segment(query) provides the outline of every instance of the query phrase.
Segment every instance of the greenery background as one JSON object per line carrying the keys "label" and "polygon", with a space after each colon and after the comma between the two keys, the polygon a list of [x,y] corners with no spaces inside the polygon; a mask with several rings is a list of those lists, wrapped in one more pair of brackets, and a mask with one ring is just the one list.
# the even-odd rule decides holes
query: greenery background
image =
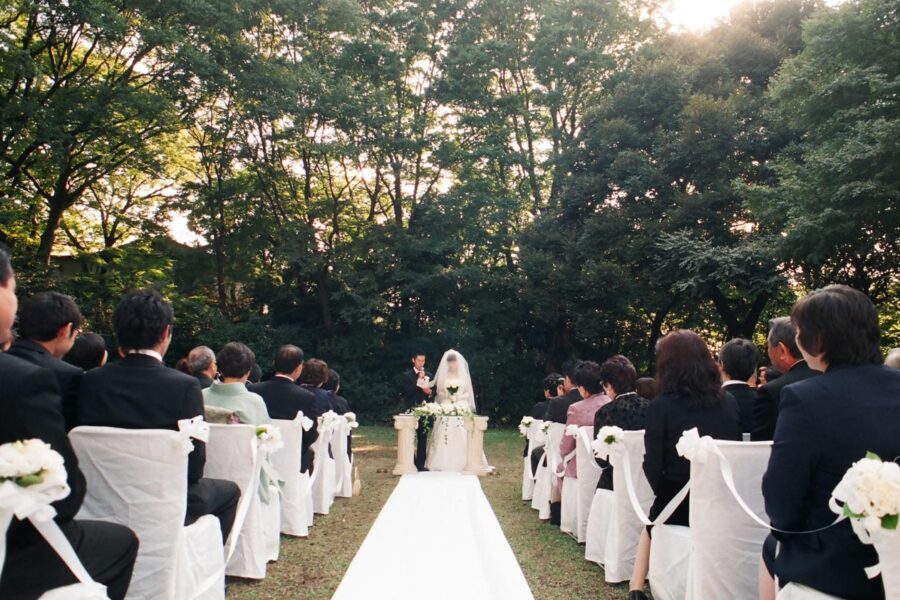
{"label": "greenery background", "polygon": [[[516,420],[535,399],[541,376],[570,355],[599,359],[620,351],[649,373],[656,339],[674,326],[696,329],[714,345],[739,334],[762,342],[766,319],[786,312],[799,293],[833,282],[848,283],[868,293],[882,311],[886,348],[900,344],[898,190],[900,186],[900,9],[894,0],[851,0],[833,9],[809,0],[768,0],[741,5],[727,21],[702,34],[668,32],[656,23],[654,0],[416,0],[166,0],[5,0],[0,5],[0,239],[14,254],[23,297],[49,287],[74,295],[94,330],[109,335],[111,310],[124,290],[141,285],[159,286],[176,304],[176,339],[167,359],[175,360],[197,343],[247,342],[265,369],[278,345],[291,341],[340,370],[354,408],[371,420],[383,419],[397,408],[396,377],[414,347],[436,356],[450,346],[462,351],[470,362],[482,411],[498,422]],[[182,217],[205,243],[194,247],[173,242],[167,222]]]}

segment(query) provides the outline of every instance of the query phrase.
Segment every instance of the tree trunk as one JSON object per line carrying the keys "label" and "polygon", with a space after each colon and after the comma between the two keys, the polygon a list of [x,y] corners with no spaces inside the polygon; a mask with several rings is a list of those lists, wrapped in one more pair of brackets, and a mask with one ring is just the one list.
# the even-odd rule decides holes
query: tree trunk
{"label": "tree trunk", "polygon": [[327,336],[331,336],[333,332],[333,319],[330,304],[330,299],[327,288],[328,276],[327,266],[322,268],[316,276],[316,281],[317,293],[320,304],[323,322]]}
{"label": "tree trunk", "polygon": [[56,233],[61,223],[62,217],[67,207],[67,201],[55,197],[50,200],[48,217],[43,230],[37,252],[37,256],[41,264],[46,267],[49,266],[54,242],[55,242]]}

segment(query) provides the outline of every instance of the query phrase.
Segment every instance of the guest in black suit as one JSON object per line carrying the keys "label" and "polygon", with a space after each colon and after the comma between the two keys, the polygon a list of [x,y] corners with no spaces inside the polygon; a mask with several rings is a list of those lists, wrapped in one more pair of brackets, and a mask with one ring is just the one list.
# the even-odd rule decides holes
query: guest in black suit
{"label": "guest in black suit", "polygon": [[[645,452],[643,470],[656,496],[648,517],[654,521],[689,480],[690,464],[688,460],[678,455],[675,446],[684,431],[697,428],[700,435],[725,440],[741,440],[737,402],[722,390],[719,370],[705,342],[695,333],[685,330],[676,330],[669,333],[658,342],[656,359],[657,377],[661,394],[648,405],[645,433]],[[629,600],[647,600],[643,591],[649,567],[650,545],[650,531],[647,527],[641,535],[629,591]],[[689,502],[687,497],[665,523],[688,526],[689,522]]]}
{"label": "guest in black suit", "polygon": [[[900,373],[881,364],[879,320],[876,308],[866,295],[847,286],[833,285],[807,295],[793,307],[791,318],[796,327],[799,348],[810,367],[825,374],[784,387],[771,456],[762,486],[766,509],[774,528],[790,531],[804,531],[826,527],[834,518],[827,501],[848,467],[871,451],[889,461],[900,454]],[[818,533],[796,535],[774,532],[763,548],[767,572],[761,583],[767,584],[770,597],[776,595],[770,575],[777,575],[781,586],[791,582],[848,600],[868,600],[885,598],[881,578],[868,579],[863,569],[878,563],[874,548],[859,541],[847,520]],[[775,557],[776,539],[782,546]]]}
{"label": "guest in black suit", "polygon": [[[170,344],[174,314],[171,306],[156,290],[142,290],[125,296],[114,312],[113,323],[120,348],[125,354],[123,359],[85,374],[77,404],[79,424],[139,429],[177,429],[177,421],[204,415],[203,396],[197,379],[165,366],[161,360]],[[203,442],[193,440],[194,448],[188,458],[188,500],[186,524],[206,514],[213,514],[219,518],[223,537],[226,541],[233,523],[240,490],[233,481],[203,478],[206,448]]]}
{"label": "guest in black suit", "polygon": [[215,380],[218,374],[218,367],[216,361],[216,356],[212,349],[206,346],[198,346],[191,350],[186,358],[187,366],[190,371],[198,380],[202,389],[206,389],[210,387]]}
{"label": "guest in black suit", "polygon": [[767,343],[769,357],[774,368],[783,374],[772,380],[767,380],[766,384],[757,389],[758,396],[754,410],[751,438],[754,442],[772,440],[780,408],[781,391],[789,385],[820,374],[819,372],[811,368],[804,359],[796,343],[796,331],[789,317],[780,317],[770,321]]}
{"label": "guest in black suit", "polygon": [[88,371],[105,365],[108,359],[108,352],[106,347],[106,343],[103,337],[95,333],[84,333],[77,336],[72,347],[63,357],[64,361],[85,371]]}
{"label": "guest in black suit", "polygon": [[734,397],[737,402],[739,410],[741,432],[751,433],[752,428],[754,409],[758,395],[755,386],[760,353],[750,340],[737,338],[726,343],[719,352],[719,367],[723,382],[723,389]]}
{"label": "guest in black suit", "polygon": [[571,359],[564,362],[562,366],[563,383],[557,396],[548,400],[548,404],[547,413],[544,420],[564,424],[566,423],[569,406],[575,402],[579,402],[583,399],[574,382],[574,377],[575,373],[581,365],[583,361]]}
{"label": "guest in black suit", "polygon": [[[421,351],[416,351],[411,355],[412,368],[401,375],[401,385],[404,408],[410,410],[417,405],[427,401],[431,398],[432,388],[423,388],[418,386],[419,379],[427,378],[429,381],[433,378],[432,374],[425,370],[426,354]],[[420,423],[417,429],[417,445],[415,459],[415,466],[420,471],[425,471],[427,437],[424,426]]]}
{"label": "guest in black suit", "polygon": [[263,397],[271,418],[291,420],[295,418],[298,411],[302,411],[304,415],[313,421],[313,426],[309,431],[303,432],[301,463],[301,472],[311,472],[314,460],[313,444],[318,439],[317,420],[321,414],[313,393],[295,383],[303,370],[304,352],[298,346],[286,345],[280,348],[276,354],[274,361],[275,376],[266,382],[248,385],[249,390]]}
{"label": "guest in black suit", "polygon": [[[339,395],[341,384],[340,374],[332,369],[328,369],[328,378],[323,387],[331,396],[331,401],[337,413],[343,415],[352,411],[349,403],[343,396]],[[352,429],[347,438],[347,454],[352,460]]]}
{"label": "guest in black suit", "polygon": [[[549,405],[549,400],[557,396],[559,392],[559,388],[562,384],[563,378],[561,374],[553,372],[546,376],[543,381],[543,388],[544,399],[536,403],[532,408],[529,414],[533,419],[542,421],[546,415],[547,408]],[[532,472],[536,470],[539,459],[539,454],[536,458],[535,455],[541,446],[535,448],[532,454]],[[527,456],[529,443],[526,438],[523,457]]]}
{"label": "guest in black suit", "polygon": [[[50,371],[8,354],[0,354],[0,444],[35,438],[46,442],[64,458],[70,495],[52,504],[57,513],[55,519],[86,569],[95,580],[106,586],[109,597],[115,600],[124,598],[129,585],[138,548],[138,540],[131,530],[121,525],[97,521],[73,520],[85,496],[85,480],[78,466],[78,460],[68,441],[61,409],[61,401],[56,379]],[[76,579],[55,552],[28,521],[20,521],[14,518],[6,533],[7,552],[0,576],[0,598],[35,599],[48,590],[76,583]],[[0,341],[8,339],[16,311],[15,280],[8,253],[0,249]]]}
{"label": "guest in black suit", "polygon": [[[639,395],[636,390],[637,374],[635,367],[627,358],[621,355],[616,355],[605,361],[601,366],[600,372],[605,392],[613,400],[599,409],[594,417],[594,433],[595,437],[603,426],[617,426],[626,431],[635,431],[644,429],[646,424],[646,414],[649,400]],[[597,488],[613,490],[613,468],[605,460],[597,458],[597,463],[604,468],[598,483]]]}
{"label": "guest in black suit", "polygon": [[84,370],[60,360],[73,347],[82,319],[82,315],[72,298],[56,292],[43,292],[37,294],[23,304],[19,313],[19,337],[9,349],[9,353],[38,366],[44,367],[53,373],[56,378],[62,397],[62,409],[67,431],[75,427],[75,406]]}

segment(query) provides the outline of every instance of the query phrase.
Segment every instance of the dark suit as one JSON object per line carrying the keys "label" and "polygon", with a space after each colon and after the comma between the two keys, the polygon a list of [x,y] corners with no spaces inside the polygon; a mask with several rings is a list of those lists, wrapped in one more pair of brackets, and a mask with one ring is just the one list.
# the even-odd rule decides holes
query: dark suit
{"label": "dark suit", "polygon": [[295,418],[298,411],[302,411],[304,415],[313,421],[313,425],[309,431],[303,433],[302,443],[301,472],[309,471],[312,467],[314,453],[311,446],[318,439],[316,398],[313,393],[295,384],[291,379],[276,375],[273,379],[260,383],[248,385],[248,390],[260,395],[264,400],[271,418],[291,420]]}
{"label": "dark suit", "polygon": [[[547,410],[548,402],[547,400],[542,400],[534,405],[531,410],[530,415],[533,419],[538,420],[543,420]],[[527,439],[525,441],[525,448],[523,453],[523,457],[527,456],[528,449],[529,443]],[[537,461],[533,461],[534,464]]]}
{"label": "dark suit", "polygon": [[574,388],[564,395],[549,399],[547,412],[544,420],[550,421],[556,423],[566,424],[568,411],[569,407],[575,402],[579,402],[583,399],[578,389]]}
{"label": "dark suit", "polygon": [[793,365],[788,371],[776,379],[757,389],[758,395],[754,408],[751,435],[752,441],[765,441],[772,440],[779,412],[781,391],[788,385],[819,375],[821,373],[810,368],[805,361],[801,360]]}
{"label": "dark suit", "polygon": [[[64,458],[70,492],[67,497],[52,504],[57,512],[56,520],[86,568],[94,579],[107,586],[110,598],[123,598],[128,588],[138,547],[137,538],[127,527],[110,523],[72,520],[84,501],[85,480],[78,466],[78,460],[67,439],[56,380],[49,371],[7,354],[0,354],[0,443],[36,438],[49,444]],[[29,522],[13,519],[7,533],[7,553],[0,580],[0,598],[36,598],[49,589],[76,583],[76,579],[61,560]]]}
{"label": "dark suit", "polygon": [[[418,373],[412,368],[403,373],[401,377],[401,388],[404,408],[410,410],[417,405],[432,399],[417,385],[418,379]],[[416,468],[422,471],[425,467],[427,442],[427,435],[423,426],[419,424],[416,434],[417,444],[415,459]],[[425,375],[430,379],[434,376],[425,370]]]}
{"label": "dark suit", "polygon": [[315,403],[315,418],[317,418],[326,412],[335,410],[331,397],[331,393],[321,388],[307,385],[299,385],[299,387],[313,396]]}
{"label": "dark suit", "polygon": [[9,351],[10,355],[16,356],[33,364],[50,370],[56,378],[62,398],[62,411],[67,432],[77,425],[75,418],[75,408],[79,389],[84,371],[80,368],[53,357],[42,345],[31,340],[22,339],[15,341]]}
{"label": "dark suit", "polygon": [[201,389],[206,389],[212,386],[214,380],[204,374],[195,375],[200,385]]}
{"label": "dark suit", "polygon": [[[132,353],[121,360],[86,373],[81,386],[77,407],[78,424],[138,429],[177,429],[177,421],[204,415],[204,404],[199,382],[196,378],[167,367],[154,357]],[[240,495],[239,487],[232,481],[203,478],[206,450],[204,442],[192,440],[194,447],[188,457],[188,502],[186,522],[191,522],[206,514],[213,514],[219,518],[224,540],[226,540],[233,524],[237,502]]]}
{"label": "dark suit", "polygon": [[[888,461],[900,455],[900,372],[881,365],[864,365],[852,367],[832,367],[823,375],[792,384],[781,391],[781,405],[771,455],[762,486],[766,510],[774,527],[789,531],[804,531],[824,527],[836,518],[827,505],[831,493],[851,464],[871,451]],[[877,563],[874,547],[861,543],[846,520],[819,533],[798,535],[773,533],[781,543],[780,552],[772,565],[781,584],[796,582],[828,594],[851,600],[882,599],[884,595],[881,579],[867,579],[863,569]]]}
{"label": "dark suit", "polygon": [[741,433],[748,433],[753,430],[754,412],[757,402],[758,396],[758,391],[746,383],[730,383],[722,388],[734,397],[738,404]]}

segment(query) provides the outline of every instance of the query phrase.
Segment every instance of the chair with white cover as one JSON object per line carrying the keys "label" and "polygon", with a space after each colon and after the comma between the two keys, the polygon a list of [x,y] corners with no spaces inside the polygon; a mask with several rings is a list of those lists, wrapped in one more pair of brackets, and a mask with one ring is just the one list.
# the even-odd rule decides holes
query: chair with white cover
{"label": "chair with white cover", "polygon": [[[792,582],[788,584],[777,592],[776,600],[841,600],[840,598],[824,593],[809,587],[797,584]],[[896,600],[896,597],[886,596],[886,600]]]}
{"label": "chair with white cover", "polygon": [[579,428],[578,436],[576,438],[576,458],[578,467],[577,512],[577,542],[586,543],[587,523],[591,505],[597,489],[597,484],[603,469],[596,461],[591,445],[594,432],[592,426],[584,426]]}
{"label": "chair with white cover", "polygon": [[343,417],[336,422],[331,444],[332,453],[335,464],[335,497],[349,498],[352,497],[352,482],[353,462],[348,452],[348,443],[351,432],[351,424]]}
{"label": "chair with white cover", "polygon": [[130,527],[139,538],[140,546],[128,593],[128,598],[177,599],[224,599],[224,553],[219,521],[215,516],[205,515],[189,526],[184,526],[187,503],[187,464],[192,445],[187,433],[168,430],[139,430],[105,427],[83,426],[74,428],[69,435],[87,484],[87,493],[77,517],[115,522]]}
{"label": "chair with white cover", "polygon": [[329,450],[334,434],[333,425],[326,423],[320,423],[318,430],[318,437],[315,444],[315,455],[313,473],[310,479],[310,483],[313,499],[314,514],[328,515],[336,494],[335,484],[336,480],[336,466],[334,458],[330,456]]}
{"label": "chair with white cover", "polygon": [[307,537],[313,520],[312,495],[308,481],[308,475],[300,472],[304,419],[311,426],[309,419],[305,418],[301,410],[293,420],[273,420],[273,424],[280,429],[284,447],[271,456],[272,464],[284,482],[281,503],[281,533],[299,537]]}
{"label": "chair with white cover", "polygon": [[[578,524],[577,519],[579,486],[578,485],[578,477],[563,476],[561,480],[560,530],[564,533],[568,534],[577,539],[577,532]],[[576,441],[576,446],[571,452],[563,456],[557,472],[565,473],[569,462],[577,460],[578,425],[566,425],[564,436],[571,435]]]}
{"label": "chair with white cover", "polygon": [[544,458],[540,461],[536,477],[534,495],[531,507],[539,511],[539,519],[546,520],[550,519],[550,504],[552,489],[556,484],[557,477],[556,470],[562,459],[560,455],[559,445],[566,426],[559,423],[551,423],[546,433],[546,441]]}
{"label": "chair with white cover", "polygon": [[531,423],[528,427],[526,434],[527,446],[527,451],[523,461],[522,501],[528,501],[532,500],[535,486],[535,479],[536,473],[533,472],[531,456],[533,451],[544,442],[542,427],[544,421],[535,419]]}
{"label": "chair with white cover", "polygon": [[257,447],[256,426],[247,424],[211,424],[204,475],[208,477],[233,481],[240,487],[241,494],[234,525],[226,544],[227,552],[231,555],[226,565],[226,575],[262,580],[266,574],[266,567],[271,550],[267,546],[266,526],[268,519],[258,492],[262,456]]}
{"label": "chair with white cover", "polygon": [[761,483],[771,451],[771,442],[745,442],[723,441],[703,438],[710,446],[706,452],[699,453],[691,460],[690,525],[692,542],[686,596],[687,600],[702,600],[708,598],[752,598],[757,594],[759,562],[763,545],[769,530],[746,513],[739,504],[726,482],[725,476],[730,478],[738,495],[752,512],[766,522]]}
{"label": "chair with white cover", "polygon": [[643,470],[644,442],[644,431],[624,431],[624,451],[615,451],[608,455],[608,461],[613,468],[613,491],[611,496],[603,495],[602,499],[606,500],[600,508],[608,514],[603,560],[606,582],[617,583],[631,579],[637,552],[637,547],[644,525],[632,505],[631,495],[632,493],[642,511],[648,511],[653,502],[654,496]]}
{"label": "chair with white cover", "polygon": [[689,527],[678,525],[660,524],[653,528],[650,554],[649,575],[649,582],[651,591],[655,600],[685,600],[687,577],[691,551],[691,531]]}

